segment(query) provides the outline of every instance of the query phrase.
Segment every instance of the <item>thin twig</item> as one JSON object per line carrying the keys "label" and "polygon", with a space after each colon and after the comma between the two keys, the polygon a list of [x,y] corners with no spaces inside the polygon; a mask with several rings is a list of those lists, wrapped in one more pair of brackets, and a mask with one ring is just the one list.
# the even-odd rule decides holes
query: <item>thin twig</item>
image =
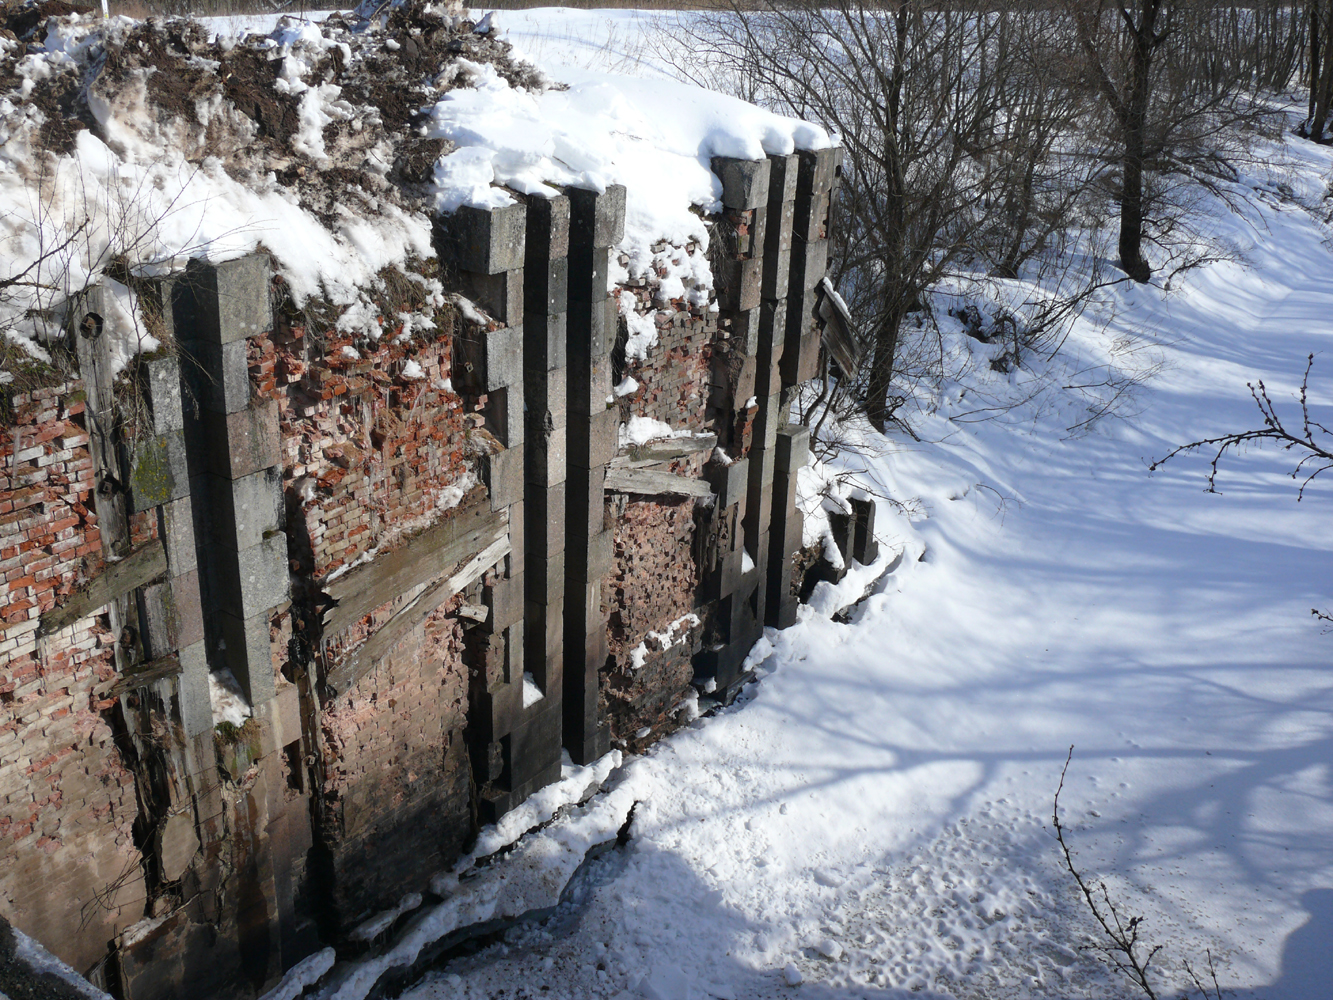
{"label": "thin twig", "polygon": [[[1059,817],[1059,801],[1074,748],[1071,744],[1054,798],[1053,811],[1053,824],[1057,841],[1061,849],[1065,866],[1073,878],[1089,909],[1104,933],[1105,939],[1097,942],[1096,948],[1110,965],[1137,986],[1149,1000],[1158,1000],[1150,981],[1149,974],[1151,963],[1161,949],[1161,945],[1152,947],[1145,956],[1141,954],[1142,944],[1139,939],[1139,932],[1145,920],[1140,916],[1123,916],[1111,898],[1104,881],[1094,884],[1087,881],[1076,866]],[[1099,903],[1097,893],[1102,897]]]}
{"label": "thin twig", "polygon": [[[1177,455],[1203,448],[1216,448],[1211,460],[1206,492],[1217,493],[1216,484],[1219,462],[1227,452],[1248,443],[1275,442],[1285,451],[1294,451],[1301,456],[1291,474],[1291,478],[1301,480],[1297,500],[1303,499],[1304,490],[1317,476],[1333,467],[1333,431],[1311,418],[1308,397],[1308,378],[1315,358],[1313,352],[1308,356],[1299,394],[1302,422],[1299,433],[1288,430],[1281,420],[1262,380],[1247,385],[1261,415],[1262,427],[1199,440],[1175,448],[1164,457],[1149,464],[1149,472],[1153,472]],[[1318,439],[1314,436],[1317,431],[1323,436]]]}

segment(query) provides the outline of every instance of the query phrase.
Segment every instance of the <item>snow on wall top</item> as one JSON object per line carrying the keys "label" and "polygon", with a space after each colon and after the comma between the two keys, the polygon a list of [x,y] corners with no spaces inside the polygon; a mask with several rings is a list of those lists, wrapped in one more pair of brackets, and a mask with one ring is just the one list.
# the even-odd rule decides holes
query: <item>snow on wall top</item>
{"label": "snow on wall top", "polygon": [[[59,327],[63,299],[101,277],[109,264],[142,276],[176,270],[191,256],[223,261],[262,248],[271,254],[297,305],[317,296],[337,309],[342,329],[374,339],[385,324],[371,295],[382,272],[432,257],[430,216],[465,205],[497,206],[514,200],[506,190],[548,196],[565,185],[600,190],[615,182],[627,186],[626,249],[635,260],[649,260],[656,240],[708,242],[699,211],[718,211],[721,184],[708,168],[711,156],[757,157],[830,144],[824,130],[696,87],[561,68],[566,84],[554,84],[515,58],[486,18],[477,26],[449,9],[412,0],[372,19],[332,17],[321,23],[283,18],[267,32],[216,36],[197,23],[69,16],[48,19],[25,42],[0,38],[0,279],[24,276],[24,284],[0,285],[0,331],[41,356],[40,343]],[[153,345],[130,302],[114,330],[123,360]]]}
{"label": "snow on wall top", "polygon": [[638,79],[572,68],[560,71],[569,89],[547,89],[536,94],[514,89],[489,66],[477,67],[471,88],[448,92],[430,111],[429,135],[452,140],[459,148],[439,161],[435,171],[437,209],[448,213],[465,204],[489,209],[513,202],[498,183],[523,193],[550,197],[557,185],[604,191],[609,184],[623,184],[627,190],[626,241],[636,247],[662,238],[679,245],[693,238],[707,244],[707,234],[692,205],[711,213],[720,211],[721,183],[708,164],[713,156],[752,159],[830,146],[829,134],[821,127],[775,114],[734,98],[677,82]]}

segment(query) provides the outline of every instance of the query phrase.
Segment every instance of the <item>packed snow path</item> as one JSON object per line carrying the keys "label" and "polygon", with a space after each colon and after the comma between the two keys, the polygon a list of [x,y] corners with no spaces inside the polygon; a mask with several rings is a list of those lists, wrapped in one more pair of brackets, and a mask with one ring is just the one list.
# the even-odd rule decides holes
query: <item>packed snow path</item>
{"label": "packed snow path", "polygon": [[[947,390],[937,413],[917,417],[923,443],[863,435],[840,460],[880,492],[921,503],[910,519],[881,508],[882,563],[856,575],[867,582],[894,565],[845,624],[811,611],[754,656],[759,678],[742,702],[674,737],[612,778],[620,808],[637,799],[631,843],[590,865],[558,916],[432,975],[411,997],[666,997],[871,996],[1048,997],[1132,995],[1132,990],[1079,950],[1091,926],[1062,870],[1049,826],[1052,796],[1069,746],[1076,746],[1061,806],[1080,865],[1107,881],[1126,911],[1147,916],[1146,937],[1163,945],[1164,986],[1184,987],[1180,962],[1218,955],[1219,979],[1235,996],[1303,1000],[1327,996],[1333,967],[1333,640],[1311,620],[1310,608],[1333,605],[1331,480],[1297,504],[1288,461],[1256,452],[1225,463],[1217,496],[1205,493],[1206,460],[1186,456],[1150,477],[1145,462],[1193,438],[1256,425],[1245,381],[1262,377],[1288,417],[1306,354],[1333,348],[1333,257],[1314,215],[1330,172],[1329,152],[1298,144],[1274,176],[1253,179],[1252,215],[1217,217],[1249,250],[1249,266],[1219,263],[1177,279],[1169,295],[1157,287],[1117,289],[1087,319],[1134,336],[1165,365],[1126,415],[1070,440],[1059,400],[979,423],[960,418],[972,401]],[[1316,360],[1311,396],[1327,415],[1333,376],[1333,352]],[[574,12],[558,14],[568,37],[595,35],[568,23]]]}

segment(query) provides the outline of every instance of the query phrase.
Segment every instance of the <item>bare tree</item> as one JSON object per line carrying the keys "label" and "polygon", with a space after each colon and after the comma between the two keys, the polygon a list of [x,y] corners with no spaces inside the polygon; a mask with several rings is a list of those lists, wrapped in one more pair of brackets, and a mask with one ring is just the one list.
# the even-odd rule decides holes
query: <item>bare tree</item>
{"label": "bare tree", "polygon": [[1328,142],[1327,130],[1330,108],[1333,103],[1333,0],[1308,0],[1307,19],[1309,43],[1308,49],[1307,78],[1309,99],[1307,120],[1302,124],[1301,133],[1318,142]]}
{"label": "bare tree", "polygon": [[1252,99],[1257,64],[1254,56],[1226,57],[1245,48],[1237,38],[1242,26],[1256,24],[1253,12],[1238,5],[1173,0],[1066,0],[1063,8],[1081,56],[1086,85],[1099,96],[1107,115],[1107,135],[1114,149],[1120,172],[1118,254],[1120,268],[1134,281],[1147,282],[1153,271],[1143,251],[1146,240],[1163,241],[1181,211],[1165,197],[1165,185],[1154,192],[1149,175],[1162,179],[1174,174],[1192,184],[1216,178],[1234,179],[1234,163],[1246,150],[1245,131],[1262,127],[1269,114]]}
{"label": "bare tree", "polygon": [[835,227],[840,237],[830,265],[839,290],[869,335],[859,388],[869,418],[882,430],[895,408],[889,386],[899,370],[901,331],[911,314],[928,315],[928,292],[947,276],[1010,278],[1039,256],[1053,261],[1066,233],[1071,206],[1082,197],[1101,168],[1098,157],[1059,155],[1057,145],[1078,118],[1080,97],[1062,66],[1069,61],[1042,38],[1048,16],[1039,11],[1014,12],[981,3],[930,4],[917,0],[872,5],[853,0],[802,3],[773,2],[692,19],[681,26],[692,35],[692,55],[710,66],[713,85],[730,80],[741,96],[825,125],[844,146],[844,171]]}

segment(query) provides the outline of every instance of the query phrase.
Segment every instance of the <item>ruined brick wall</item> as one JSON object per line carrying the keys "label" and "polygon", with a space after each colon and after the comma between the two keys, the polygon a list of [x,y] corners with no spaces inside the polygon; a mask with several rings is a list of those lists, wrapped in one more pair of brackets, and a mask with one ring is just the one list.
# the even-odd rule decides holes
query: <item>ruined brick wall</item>
{"label": "ruined brick wall", "polygon": [[[635,414],[662,421],[677,429],[701,430],[714,422],[708,408],[711,392],[711,358],[718,329],[716,299],[692,277],[697,268],[705,267],[705,250],[694,241],[679,247],[663,242],[653,245],[654,257],[641,274],[631,274],[612,291],[621,315],[613,378],[618,385],[631,376],[640,388],[619,398],[623,419]],[[647,350],[647,357],[626,357],[625,345],[630,336],[625,314],[632,312],[651,321],[656,330],[657,343]],[[620,256],[622,268],[630,263],[628,256]]]}
{"label": "ruined brick wall", "polygon": [[280,322],[272,336],[250,341],[250,371],[258,394],[277,401],[285,495],[296,522],[288,528],[309,545],[300,552],[300,572],[320,581],[374,549],[387,551],[461,500],[460,484],[469,470],[464,453],[465,416],[461,398],[452,388],[453,311],[441,310],[435,328],[404,338],[399,331],[387,331],[378,344],[354,346],[352,338],[335,330],[310,330],[301,323]]}
{"label": "ruined brick wall", "polygon": [[463,630],[456,613],[461,595],[440,607],[381,660],[378,667],[324,707],[321,721],[326,826],[321,832],[336,869],[357,872],[356,880],[338,879],[334,887],[334,906],[353,924],[422,885],[424,878],[449,866],[473,834],[469,760],[464,737],[469,672],[463,662]]}
{"label": "ruined brick wall", "polygon": [[3,621],[14,628],[6,639],[5,652],[13,652],[7,644],[23,631],[22,627],[102,570],[102,556],[96,516],[90,508],[93,485],[93,464],[82,419],[85,409],[83,386],[75,381],[11,395],[12,420],[0,442],[0,458],[3,462],[0,484],[0,569],[3,574]]}
{"label": "ruined brick wall", "polygon": [[[624,230],[625,188],[580,191],[437,219],[438,273],[382,275],[380,337],[349,339],[329,303],[293,303],[264,255],[187,268],[136,287],[166,349],[114,374],[94,288],[79,302],[69,342],[89,401],[81,413],[78,384],[10,399],[0,451],[0,558],[5,589],[0,674],[0,902],[4,915],[131,1000],[257,996],[321,944],[355,941],[355,927],[429,885],[467,847],[475,832],[560,776],[562,753],[589,763],[615,744],[636,752],[693,716],[700,698],[726,701],[744,684],[743,659],[764,627],[793,621],[792,560],[802,532],[793,494],[808,432],[788,422],[791,395],[817,369],[816,285],[823,272],[835,154],[827,151],[754,161],[715,160],[726,210],[711,220],[709,292],[701,247],[659,245],[646,273],[610,282]],[[249,719],[216,725],[209,687],[234,678]],[[691,433],[627,445],[623,425],[637,415]],[[630,328],[652,313],[656,342],[627,353]]]}
{"label": "ruined brick wall", "polygon": [[[479,485],[490,449],[484,429],[487,397],[455,392],[455,345],[474,328],[424,280],[405,283],[417,300],[384,302],[385,333],[377,342],[340,333],[333,316],[321,323],[313,311],[280,304],[273,332],[248,341],[248,372],[255,396],[275,406],[289,561],[295,575],[291,616],[296,659],[289,662],[287,642],[274,648],[283,673],[309,681],[308,730],[316,749],[309,776],[316,794],[317,842],[324,882],[320,889],[325,927],[347,931],[449,865],[473,832],[470,762],[463,736],[469,704],[459,593],[413,617],[439,581],[476,553],[470,538],[444,540],[441,531],[488,493]],[[402,562],[409,548],[439,545],[437,561]],[[393,317],[411,314],[410,326]]]}
{"label": "ruined brick wall", "polygon": [[[132,826],[137,814],[134,776],[123,760],[105,714],[114,702],[105,696],[116,671],[111,650],[116,640],[105,615],[90,616],[50,634],[40,634],[40,616],[101,573],[104,562],[96,515],[92,512],[93,466],[83,422],[83,385],[75,381],[9,396],[13,420],[0,437],[0,569],[4,574],[3,624],[0,628],[0,909],[6,918],[54,945],[62,958],[85,970],[103,958],[107,940],[140,918],[145,893]],[[88,934],[70,938],[70,926],[86,927]]]}
{"label": "ruined brick wall", "polygon": [[[804,462],[805,429],[788,423],[795,388],[815,375],[820,333],[814,315],[827,256],[828,216],[836,174],[835,152],[827,151],[758,161],[713,160],[713,169],[723,181],[723,211],[710,220],[710,294],[690,279],[697,246],[655,246],[652,264],[615,290],[621,316],[616,378],[632,377],[618,403],[621,418],[648,417],[694,434],[640,443],[626,441],[609,464],[605,519],[616,543],[604,593],[609,655],[600,677],[601,695],[617,745],[636,750],[688,719],[691,686],[724,700],[743,682],[741,663],[765,624],[784,625],[794,619],[790,565],[800,538],[800,514],[795,509],[795,472]],[[657,331],[656,343],[649,345],[641,335],[650,317]]]}
{"label": "ruined brick wall", "polygon": [[703,624],[694,612],[699,573],[694,552],[696,521],[693,500],[633,499],[621,495],[610,499],[607,514],[614,536],[614,563],[603,594],[607,604],[609,657],[603,671],[602,698],[615,744],[637,751],[674,721],[671,715],[690,690],[694,676],[693,661]]}

